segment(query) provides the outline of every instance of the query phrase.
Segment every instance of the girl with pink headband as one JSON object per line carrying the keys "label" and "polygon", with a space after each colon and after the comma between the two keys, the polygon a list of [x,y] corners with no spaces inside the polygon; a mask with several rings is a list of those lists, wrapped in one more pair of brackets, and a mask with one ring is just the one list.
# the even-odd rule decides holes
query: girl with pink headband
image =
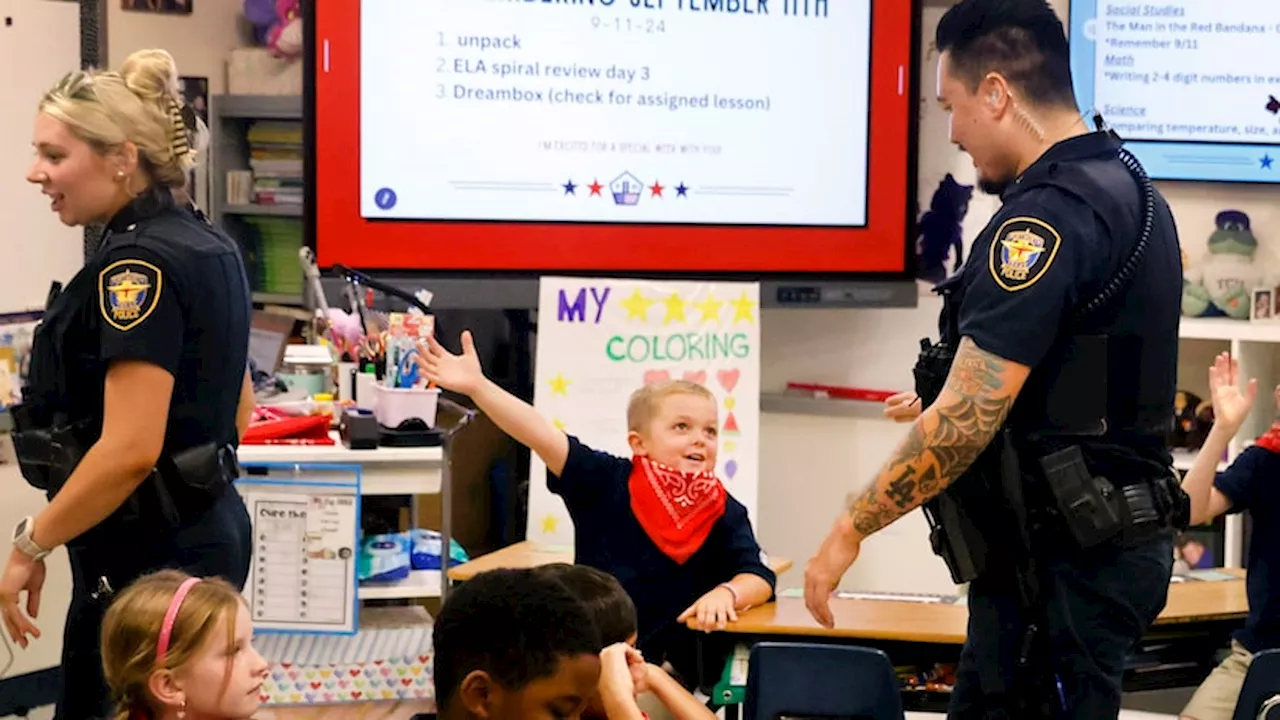
{"label": "girl with pink headband", "polygon": [[268,675],[268,664],[252,646],[252,621],[242,595],[224,580],[196,578],[168,569],[142,577],[119,594],[106,613],[102,628],[102,653],[105,675],[118,709],[114,720],[243,720],[251,717],[261,704],[262,685]]}

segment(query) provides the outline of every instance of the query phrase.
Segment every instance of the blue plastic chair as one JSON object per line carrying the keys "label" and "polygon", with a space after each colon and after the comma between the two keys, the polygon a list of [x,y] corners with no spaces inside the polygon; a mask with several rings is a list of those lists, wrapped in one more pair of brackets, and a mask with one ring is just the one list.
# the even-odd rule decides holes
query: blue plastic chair
{"label": "blue plastic chair", "polygon": [[1280,650],[1266,650],[1256,654],[1251,662],[1234,711],[1233,720],[1280,720]]}
{"label": "blue plastic chair", "polygon": [[752,647],[749,654],[748,675],[744,701],[744,720],[777,720],[780,716],[866,720],[904,720],[900,684],[887,655],[879,650],[855,646],[802,643],[762,642]]}

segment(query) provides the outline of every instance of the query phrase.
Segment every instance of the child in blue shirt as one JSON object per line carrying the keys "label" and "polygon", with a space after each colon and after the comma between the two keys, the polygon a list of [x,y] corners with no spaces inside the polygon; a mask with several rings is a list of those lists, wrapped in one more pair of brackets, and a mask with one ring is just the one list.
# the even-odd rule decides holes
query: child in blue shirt
{"label": "child in blue shirt", "polygon": [[575,561],[613,574],[630,595],[638,611],[638,648],[651,662],[668,662],[688,687],[710,672],[718,673],[729,647],[704,652],[704,664],[699,668],[695,632],[715,630],[736,619],[738,611],[771,600],[776,581],[755,538],[745,507],[728,493],[714,474],[718,444],[718,409],[714,396],[703,386],[679,379],[642,387],[633,394],[627,410],[630,459],[594,450],[558,429],[529,405],[485,378],[469,332],[462,333],[462,355],[451,354],[432,337],[420,354],[425,377],[442,387],[467,395],[499,428],[537,454],[547,466],[548,487],[563,499],[575,526]]}
{"label": "child in blue shirt", "polygon": [[[1280,442],[1279,420],[1251,446],[1242,451],[1224,471],[1216,472],[1217,464],[1250,411],[1257,389],[1256,380],[1250,380],[1244,389],[1237,386],[1238,363],[1223,352],[1210,369],[1210,388],[1215,420],[1194,464],[1181,483],[1191,502],[1191,525],[1203,525],[1226,513],[1249,511],[1253,522],[1246,585],[1250,612],[1243,628],[1234,633],[1230,655],[1208,675],[1180,715],[1185,720],[1231,720],[1249,666],[1255,653],[1280,647],[1280,590],[1269,577],[1280,570]],[[1280,387],[1276,387],[1275,402],[1280,408]]]}

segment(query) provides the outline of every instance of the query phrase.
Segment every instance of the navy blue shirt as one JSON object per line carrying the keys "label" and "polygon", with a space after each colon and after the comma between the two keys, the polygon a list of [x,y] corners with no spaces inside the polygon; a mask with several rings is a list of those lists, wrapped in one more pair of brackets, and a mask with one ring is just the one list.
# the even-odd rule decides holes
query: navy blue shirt
{"label": "navy blue shirt", "polygon": [[618,579],[637,607],[639,649],[653,662],[659,662],[671,645],[688,632],[675,619],[705,593],[743,572],[757,575],[774,587],[777,580],[756,540],[744,505],[729,495],[724,515],[718,520],[701,548],[682,565],[665,555],[648,536],[631,510],[629,485],[633,461],[591,449],[569,435],[569,450],[564,469],[559,478],[547,471],[548,488],[563,499],[575,526],[575,562],[608,572]]}
{"label": "navy blue shirt", "polygon": [[1250,511],[1252,524],[1246,583],[1249,613],[1245,626],[1234,634],[1234,638],[1252,653],[1280,647],[1280,574],[1274,581],[1270,575],[1280,572],[1280,525],[1276,514],[1280,508],[1280,455],[1260,446],[1251,446],[1243,451],[1225,471],[1217,474],[1213,485],[1233,503],[1230,512]]}
{"label": "navy blue shirt", "polygon": [[968,336],[982,350],[1032,369],[1011,416],[1015,426],[1035,427],[1045,406],[1052,405],[1049,394],[1076,333],[1107,335],[1106,382],[1088,378],[1103,395],[1110,428],[1104,437],[1080,443],[1093,468],[1120,483],[1161,472],[1171,464],[1162,428],[1169,415],[1176,389],[1177,355],[1182,286],[1181,253],[1176,229],[1165,199],[1154,189],[1153,231],[1132,280],[1100,310],[1081,321],[1075,317],[1082,306],[1097,297],[1131,255],[1139,236],[1144,205],[1139,185],[1117,155],[1119,143],[1106,133],[1091,133],[1058,142],[1043,155],[1002,195],[1003,205],[977,239],[959,279],[962,294],[957,319],[959,336]]}

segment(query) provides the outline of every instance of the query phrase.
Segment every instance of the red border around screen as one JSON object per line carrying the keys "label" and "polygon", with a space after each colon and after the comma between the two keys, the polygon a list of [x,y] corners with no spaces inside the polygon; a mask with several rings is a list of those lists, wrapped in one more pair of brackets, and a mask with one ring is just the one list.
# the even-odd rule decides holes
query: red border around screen
{"label": "red border around screen", "polygon": [[[314,142],[315,234],[318,264],[326,268],[336,263],[369,269],[529,271],[901,273],[905,270],[909,183],[911,98],[913,3],[908,0],[872,0],[871,105],[868,186],[868,225],[862,228],[823,228],[561,223],[368,221],[360,215],[359,54],[360,0],[325,0],[316,6]],[[330,72],[323,70],[326,51],[330,60]]]}

